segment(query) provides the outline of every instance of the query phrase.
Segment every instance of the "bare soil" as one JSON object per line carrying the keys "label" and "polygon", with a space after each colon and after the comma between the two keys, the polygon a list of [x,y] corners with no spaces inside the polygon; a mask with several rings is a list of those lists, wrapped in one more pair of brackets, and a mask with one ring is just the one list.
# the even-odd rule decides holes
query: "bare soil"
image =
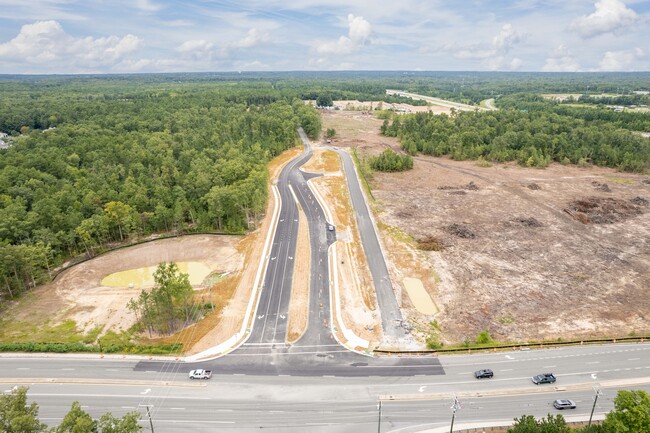
{"label": "bare soil", "polygon": [[236,273],[242,269],[242,256],[235,247],[241,238],[235,236],[195,235],[154,241],[107,253],[96,258],[79,264],[60,274],[53,282],[38,288],[33,292],[29,303],[19,303],[5,313],[17,321],[42,325],[48,323],[54,326],[67,320],[75,321],[80,332],[86,333],[95,328],[102,328],[104,332],[111,330],[118,333],[127,329],[135,323],[135,315],[126,307],[129,300],[138,296],[141,289],[105,287],[101,285],[101,281],[105,276],[116,272],[148,266],[154,266],[162,262],[200,261],[204,263],[215,273]]}
{"label": "bare soil", "polygon": [[[553,165],[544,170],[525,168],[510,163],[481,168],[475,162],[418,156],[411,171],[391,174],[375,173],[371,182],[374,211],[389,258],[391,275],[405,315],[424,339],[431,316],[423,316],[413,309],[406,294],[400,292],[400,282],[404,276],[420,278],[440,310],[436,317],[447,343],[474,339],[481,331],[488,330],[493,337],[502,341],[585,338],[605,335],[618,336],[649,331],[650,304],[647,300],[647,290],[650,285],[650,212],[646,202],[650,197],[649,176],[625,174],[606,168]],[[386,147],[400,148],[397,140],[378,135],[381,120],[355,112],[332,111],[323,113],[323,127],[336,129],[339,136],[332,145],[357,148],[360,156],[379,153]]]}
{"label": "bare soil", "polygon": [[[311,179],[312,188],[316,188],[330,210],[337,233],[337,241],[335,245],[337,257],[338,279],[342,320],[347,328],[352,330],[356,335],[370,342],[371,347],[379,343],[382,335],[380,317],[376,309],[376,298],[372,281],[355,220],[353,216],[349,193],[345,179],[343,175],[340,158],[334,151],[321,149],[316,146],[314,150],[314,157],[304,166],[304,171],[324,173],[323,177]],[[341,333],[338,339],[345,339]],[[334,312],[335,305],[331,305]]]}

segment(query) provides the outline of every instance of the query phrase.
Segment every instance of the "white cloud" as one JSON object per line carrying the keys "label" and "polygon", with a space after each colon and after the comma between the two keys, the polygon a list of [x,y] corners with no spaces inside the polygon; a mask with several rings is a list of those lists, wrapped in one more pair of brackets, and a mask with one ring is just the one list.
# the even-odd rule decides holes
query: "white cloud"
{"label": "white cloud", "polygon": [[199,51],[208,51],[212,49],[213,45],[214,44],[210,42],[202,39],[200,40],[190,40],[185,42],[178,47],[177,51],[184,53]]}
{"label": "white cloud", "polygon": [[8,42],[0,45],[0,58],[8,61],[45,66],[50,70],[56,70],[57,67],[69,72],[77,72],[102,67],[110,67],[118,63],[127,55],[136,51],[142,45],[142,39],[130,34],[123,37],[113,36],[98,38],[86,37],[76,38],[66,33],[57,21],[39,21],[32,24],[23,25],[17,36]]}
{"label": "white cloud", "polygon": [[580,17],[576,19],[571,23],[570,28],[577,31],[584,37],[590,37],[606,33],[613,32],[636,23],[640,19],[635,11],[629,8],[620,0],[600,0],[595,3],[596,10],[592,14]]}
{"label": "white cloud", "polygon": [[492,43],[496,51],[500,53],[507,53],[514,45],[520,41],[520,37],[514,29],[511,24],[505,24],[501,29],[498,35],[494,37]]}
{"label": "white cloud", "polygon": [[599,69],[602,71],[624,71],[635,70],[634,66],[634,62],[645,57],[645,53],[643,49],[637,47],[635,49],[619,51],[607,51],[603,57],[599,64]]}
{"label": "white cloud", "polygon": [[453,54],[455,58],[464,59],[468,59],[481,60],[484,67],[491,70],[513,70],[520,69],[523,63],[519,58],[508,59],[507,55],[515,45],[521,41],[521,37],[511,24],[503,24],[498,34],[494,36],[490,44],[480,44],[461,47],[450,45],[446,46],[444,50]]}
{"label": "white cloud", "polygon": [[316,52],[320,54],[336,54],[341,55],[350,54],[356,51],[365,45],[369,45],[371,41],[372,29],[370,23],[360,16],[356,16],[349,14],[347,18],[349,31],[347,36],[340,36],[338,40],[327,42],[318,42],[315,46]]}
{"label": "white cloud", "polygon": [[571,51],[564,45],[559,45],[556,50],[547,57],[542,70],[548,72],[575,72],[580,70],[580,67]]}
{"label": "white cloud", "polygon": [[146,12],[155,12],[161,9],[163,7],[159,5],[154,3],[150,0],[135,0],[134,5],[139,9]]}
{"label": "white cloud", "polygon": [[260,35],[259,31],[255,28],[250,29],[245,37],[235,43],[234,46],[241,48],[249,48],[265,43],[269,42],[269,35],[266,33]]}

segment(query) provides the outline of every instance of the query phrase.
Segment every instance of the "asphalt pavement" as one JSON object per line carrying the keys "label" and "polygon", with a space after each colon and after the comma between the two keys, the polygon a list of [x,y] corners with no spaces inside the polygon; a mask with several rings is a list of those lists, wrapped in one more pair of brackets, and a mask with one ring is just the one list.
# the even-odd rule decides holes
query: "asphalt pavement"
{"label": "asphalt pavement", "polygon": [[388,270],[373,221],[366,203],[351,156],[346,151],[336,150],[343,162],[344,169],[361,239],[376,292],[378,304],[381,316],[385,343],[389,346],[400,346],[400,341],[404,340],[407,335],[405,330],[402,326],[403,322],[402,314],[395,295]]}

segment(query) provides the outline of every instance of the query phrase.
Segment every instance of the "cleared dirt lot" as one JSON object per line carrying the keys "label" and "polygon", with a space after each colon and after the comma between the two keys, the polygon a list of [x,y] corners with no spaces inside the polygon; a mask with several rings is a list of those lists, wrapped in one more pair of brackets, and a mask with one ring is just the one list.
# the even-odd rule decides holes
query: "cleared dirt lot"
{"label": "cleared dirt lot", "polygon": [[[236,248],[241,238],[233,236],[208,236],[198,235],[166,239],[145,243],[102,255],[94,259],[77,265],[62,273],[51,283],[36,289],[25,299],[5,313],[15,322],[23,322],[27,325],[24,329],[42,326],[55,326],[67,320],[75,321],[80,332],[86,333],[95,328],[102,328],[104,333],[110,329],[118,333],[127,329],[135,322],[135,316],[126,306],[129,300],[138,296],[140,289],[127,287],[119,288],[103,286],[100,280],[111,273],[148,266],[155,266],[162,262],[177,262],[198,261],[204,263],[212,272],[237,274],[243,267],[243,256]],[[199,290],[204,286],[201,284],[194,288]]]}
{"label": "cleared dirt lot", "polygon": [[[513,164],[479,167],[475,162],[426,157],[416,157],[413,171],[395,174],[376,173],[371,182],[375,213],[391,263],[393,282],[398,288],[402,277],[419,276],[441,312],[434,316],[442,328],[445,342],[472,340],[484,329],[499,340],[564,339],[606,335],[618,336],[649,331],[650,304],[647,300],[650,276],[650,177],[624,174],[609,169],[568,167],[555,165],[543,170],[523,168]],[[323,114],[324,127],[335,128],[341,137],[332,144],[343,147],[356,147],[361,155],[375,154],[387,147],[400,148],[396,140],[378,135],[380,120],[353,112],[332,111]],[[433,317],[421,315],[411,308],[406,293],[397,293],[416,331],[425,329]],[[435,251],[422,251],[417,247],[424,244]]]}

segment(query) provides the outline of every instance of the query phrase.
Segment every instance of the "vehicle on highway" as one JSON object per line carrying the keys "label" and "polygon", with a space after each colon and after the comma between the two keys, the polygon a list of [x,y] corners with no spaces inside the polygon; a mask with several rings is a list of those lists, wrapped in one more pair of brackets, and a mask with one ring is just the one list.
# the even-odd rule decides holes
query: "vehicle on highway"
{"label": "vehicle on highway", "polygon": [[494,374],[492,370],[490,369],[480,369],[482,370],[475,371],[474,374],[475,378],[479,379],[486,378],[492,378]]}
{"label": "vehicle on highway", "polygon": [[212,372],[211,370],[197,369],[189,371],[189,378],[192,379],[206,379],[206,380],[211,378]]}
{"label": "vehicle on highway", "polygon": [[567,399],[558,399],[553,402],[553,405],[556,409],[560,410],[567,409],[575,409],[576,405],[574,401]]}
{"label": "vehicle on highway", "polygon": [[556,378],[553,373],[545,373],[543,374],[537,375],[532,377],[531,379],[533,383],[538,384],[550,383],[554,383],[556,382]]}

